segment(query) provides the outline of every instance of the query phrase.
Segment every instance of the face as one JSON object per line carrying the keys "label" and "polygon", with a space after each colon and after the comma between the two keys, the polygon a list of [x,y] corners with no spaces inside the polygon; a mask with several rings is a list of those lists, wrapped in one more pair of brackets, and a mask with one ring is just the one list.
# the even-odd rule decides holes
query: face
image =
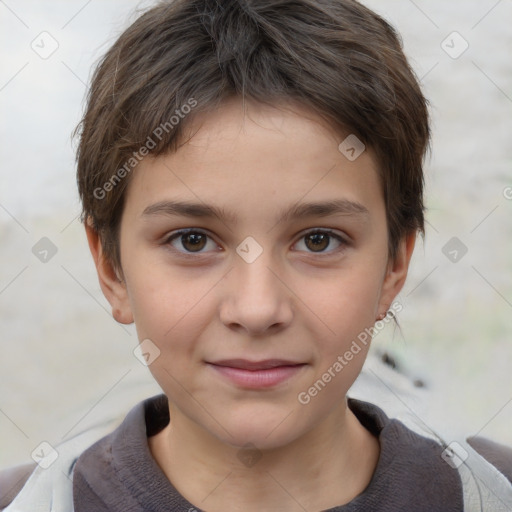
{"label": "face", "polygon": [[[169,399],[171,418],[178,418],[234,447],[252,443],[260,448],[278,447],[298,439],[332,414],[345,408],[344,396],[362,368],[368,347],[360,343],[360,350],[349,360],[343,356],[364,329],[374,325],[377,314],[385,312],[403,284],[413,243],[403,244],[396,261],[389,262],[385,207],[374,158],[368,149],[352,162],[337,149],[344,137],[303,108],[278,109],[249,102],[245,117],[239,101],[230,101],[215,113],[199,116],[193,124],[194,136],[174,153],[142,161],[132,174],[120,228],[122,283],[100,275],[104,291],[119,322],[135,322],[140,341],[149,339],[152,354],[160,352],[149,368]],[[331,378],[315,392],[307,392],[328,371]]]}

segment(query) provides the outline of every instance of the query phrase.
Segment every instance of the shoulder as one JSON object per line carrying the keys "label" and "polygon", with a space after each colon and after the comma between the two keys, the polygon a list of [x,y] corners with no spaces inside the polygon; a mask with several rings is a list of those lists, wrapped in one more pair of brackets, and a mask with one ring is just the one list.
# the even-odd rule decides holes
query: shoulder
{"label": "shoulder", "polygon": [[[378,499],[380,510],[409,510],[422,511],[443,510],[447,512],[459,512],[463,506],[463,487],[457,472],[442,460],[442,447],[437,441],[416,432],[396,418],[389,418],[383,410],[371,403],[350,399],[349,406],[363,425],[374,435],[378,437],[381,450],[379,460],[371,482],[360,500],[367,499],[370,503],[364,503],[363,509],[374,509]],[[357,505],[363,505],[363,501]]]}
{"label": "shoulder", "polygon": [[76,462],[86,450],[100,439],[112,432],[120,421],[116,417],[94,425],[71,438],[54,447],[58,455],[48,466],[31,463],[5,469],[0,471],[0,511],[14,507],[14,510],[34,510],[36,502],[39,510],[68,511],[73,509],[73,494],[72,490],[73,472]]}
{"label": "shoulder", "polygon": [[[370,490],[374,495],[385,496],[384,490],[395,487],[399,490],[394,498],[388,496],[384,499],[390,502],[391,509],[400,508],[404,502],[413,503],[417,510],[461,510],[468,491],[466,475],[455,461],[450,458],[446,443],[434,432],[401,414],[396,417],[389,417],[380,407],[365,401],[349,399],[349,406],[363,425],[378,438],[381,446],[381,455]],[[459,442],[468,450],[475,450],[468,469],[477,468],[479,477],[483,474],[493,477],[501,472],[503,481],[499,488],[503,495],[510,496],[512,487],[506,487],[512,480],[512,449],[482,437],[474,438]],[[481,464],[473,457],[480,456]]]}
{"label": "shoulder", "polygon": [[[434,459],[443,466],[447,465],[444,454],[446,447],[433,431],[420,432],[417,428],[413,428],[406,422],[404,423],[398,419],[390,419],[383,431],[387,437],[393,439],[401,438],[397,445],[403,447],[403,453],[407,456],[413,456],[421,452],[425,455],[430,454],[430,458],[424,458],[425,463],[430,459]],[[473,436],[466,439],[467,444],[477,452],[483,459],[506,477],[508,481],[512,484],[512,447],[499,443],[485,437]]]}
{"label": "shoulder", "polygon": [[512,447],[497,443],[484,437],[474,437],[476,436],[467,438],[468,444],[497,469],[512,483]]}
{"label": "shoulder", "polygon": [[5,509],[12,501],[21,490],[36,467],[36,463],[28,463],[0,470],[0,489],[2,490],[0,496],[0,511]]}
{"label": "shoulder", "polygon": [[[155,489],[158,485],[156,480],[160,470],[151,456],[148,445],[147,436],[161,428],[169,418],[166,395],[159,395],[145,400],[133,407],[124,420],[116,429],[96,442],[81,454],[76,463],[73,474],[73,487],[75,510],[84,510],[106,511],[115,510],[141,510],[139,497],[147,492],[148,487]],[[143,478],[149,479],[146,485],[140,483]]]}

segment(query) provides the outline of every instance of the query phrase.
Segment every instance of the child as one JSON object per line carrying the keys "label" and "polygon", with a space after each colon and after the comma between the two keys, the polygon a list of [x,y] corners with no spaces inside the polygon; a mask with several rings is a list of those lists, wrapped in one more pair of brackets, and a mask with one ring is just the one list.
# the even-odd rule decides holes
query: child
{"label": "child", "polygon": [[495,465],[491,465],[465,442],[447,444],[433,433],[389,418],[379,406],[346,396],[364,364],[374,324],[392,319],[400,308],[395,299],[404,284],[417,233],[423,233],[423,159],[430,136],[426,101],[403,54],[397,34],[384,20],[354,0],[180,0],[163,2],[149,10],[121,35],[96,69],[81,126],[77,176],[87,236],[102,288],[117,322],[136,325],[141,355],[164,392],[134,407],[120,426],[98,441],[100,430],[83,434],[61,448],[59,462],[46,470],[38,468],[7,510],[149,511],[413,511],[512,510],[512,452],[487,440],[475,439],[471,444]]}

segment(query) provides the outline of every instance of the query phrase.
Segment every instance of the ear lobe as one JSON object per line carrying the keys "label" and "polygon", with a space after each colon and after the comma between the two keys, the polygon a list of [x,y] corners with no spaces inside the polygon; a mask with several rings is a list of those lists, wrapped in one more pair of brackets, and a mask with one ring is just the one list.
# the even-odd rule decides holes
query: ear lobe
{"label": "ear lobe", "polygon": [[113,317],[120,323],[125,324],[130,324],[134,321],[127,291],[126,285],[118,276],[115,270],[105,256],[103,250],[100,238],[97,232],[87,220],[85,223],[85,228],[89,246],[96,268],[101,289],[105,297],[111,305]]}
{"label": "ear lobe", "polygon": [[416,238],[416,231],[405,236],[400,243],[396,256],[389,264],[382,288],[378,311],[384,314],[389,310],[392,302],[402,289],[406,279],[412,254],[415,246]]}

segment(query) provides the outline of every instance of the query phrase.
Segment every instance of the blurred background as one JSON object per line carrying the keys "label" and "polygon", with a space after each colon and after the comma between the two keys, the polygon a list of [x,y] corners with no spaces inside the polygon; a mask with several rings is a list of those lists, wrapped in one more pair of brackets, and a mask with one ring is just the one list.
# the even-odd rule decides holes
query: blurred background
{"label": "blurred background", "polygon": [[[134,403],[161,391],[133,353],[138,341],[134,327],[116,324],[102,294],[78,216],[80,211],[75,180],[74,147],[70,136],[81,115],[92,66],[137,15],[135,11],[152,3],[129,0],[71,0],[64,1],[6,0],[0,2],[0,24],[2,63],[0,70],[0,315],[2,354],[0,361],[0,467],[31,461],[31,453],[43,440],[55,445],[106,415],[124,415]],[[441,0],[367,0],[363,2],[389,20],[403,36],[405,49],[431,103],[433,146],[427,165],[427,230],[425,242],[418,241],[407,284],[398,299],[404,307],[398,318],[402,329],[387,328],[374,339],[372,358],[386,351],[409,379],[423,381],[421,418],[427,425],[440,425],[465,435],[482,435],[512,445],[512,57],[512,0],[445,1]]]}

